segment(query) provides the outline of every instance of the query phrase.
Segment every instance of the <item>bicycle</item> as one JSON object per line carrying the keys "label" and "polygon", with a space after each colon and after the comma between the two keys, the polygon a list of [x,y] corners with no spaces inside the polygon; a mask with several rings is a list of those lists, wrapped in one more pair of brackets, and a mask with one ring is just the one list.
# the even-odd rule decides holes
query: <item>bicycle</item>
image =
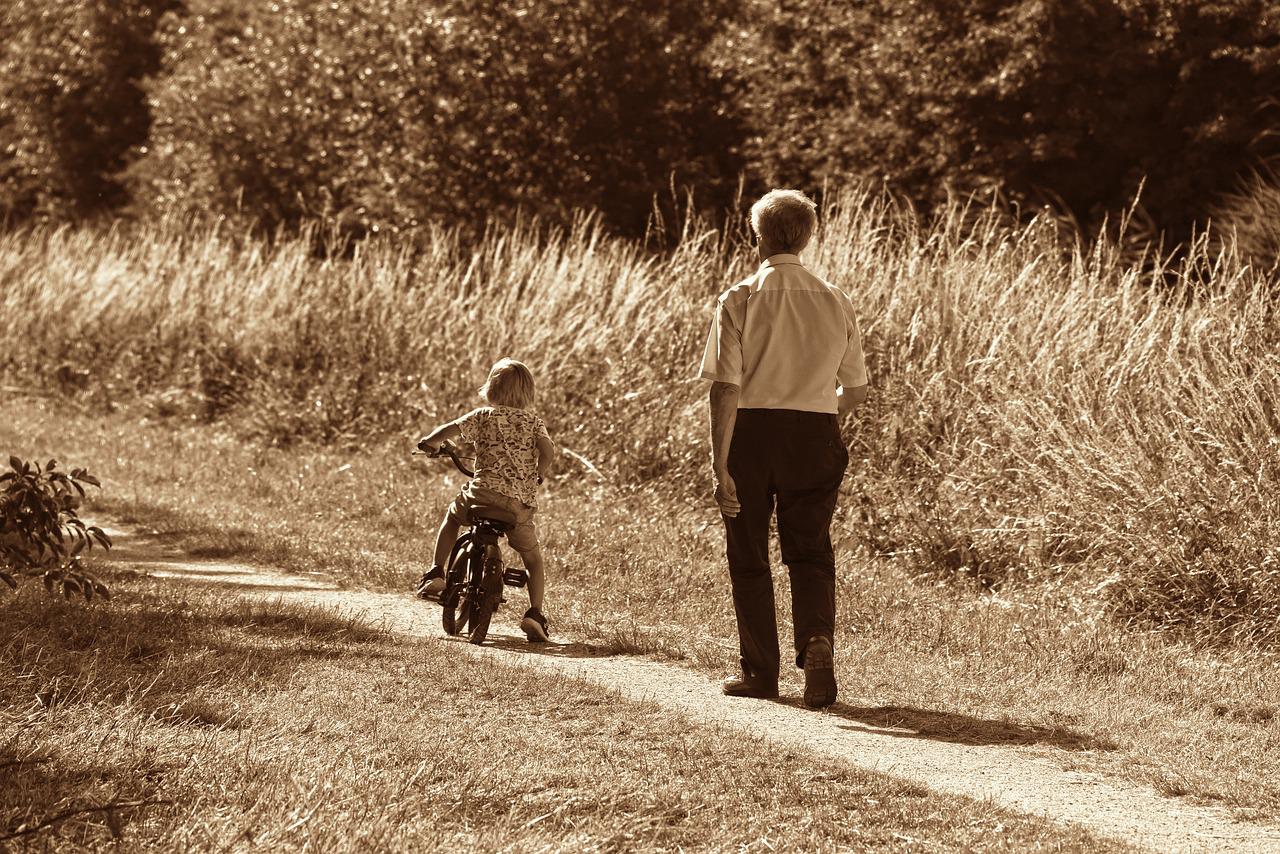
{"label": "bicycle", "polygon": [[[503,600],[503,586],[524,587],[527,583],[527,572],[522,568],[503,566],[500,545],[501,539],[516,525],[515,515],[501,507],[475,506],[469,509],[467,522],[471,526],[459,536],[446,563],[445,588],[440,595],[443,628],[448,635],[458,635],[467,632],[471,644],[483,644],[493,615]],[[433,453],[421,447],[414,453],[435,458],[448,457],[460,472],[470,478],[475,474],[463,464],[457,450],[446,441]]]}

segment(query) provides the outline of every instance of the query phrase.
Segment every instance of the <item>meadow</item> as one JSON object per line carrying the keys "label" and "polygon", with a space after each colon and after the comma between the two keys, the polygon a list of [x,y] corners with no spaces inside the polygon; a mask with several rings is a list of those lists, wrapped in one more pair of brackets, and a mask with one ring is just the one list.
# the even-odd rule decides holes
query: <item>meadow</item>
{"label": "meadow", "polygon": [[[1275,281],[1234,260],[1229,247],[1202,237],[1178,261],[1104,240],[1086,244],[1048,217],[1015,227],[994,213],[957,207],[926,223],[880,195],[852,192],[830,204],[810,264],[852,294],[861,316],[872,386],[871,401],[845,424],[853,461],[843,501],[843,548],[908,561],[918,571],[991,590],[1016,582],[1058,586],[1084,579],[1090,592],[1077,606],[1202,642],[1275,645],[1280,628],[1280,344]],[[411,244],[377,240],[322,250],[319,228],[268,243],[181,223],[149,230],[23,230],[0,236],[0,368],[16,387],[65,388],[99,409],[143,400],[156,412],[234,425],[237,434],[269,448],[313,444],[357,450],[393,435],[408,437],[471,408],[487,366],[504,354],[527,361],[540,382],[539,406],[559,444],[575,453],[564,469],[634,494],[700,504],[708,486],[704,385],[695,375],[715,294],[755,264],[740,233],[711,230],[690,217],[681,240],[661,252],[608,236],[589,218],[566,232],[525,224],[492,228],[474,244],[440,229]]]}
{"label": "meadow", "polygon": [[[1273,488],[1280,465],[1280,333],[1274,324],[1275,284],[1206,238],[1177,263],[1112,242],[1083,243],[1050,218],[1015,226],[993,213],[961,208],[925,222],[878,195],[848,193],[826,210],[811,265],[850,292],[860,312],[872,379],[871,401],[844,423],[853,458],[836,527],[839,543],[840,670],[847,695],[890,705],[935,735],[1064,750],[1068,764],[1098,768],[1262,817],[1279,815],[1276,645],[1280,611],[1280,499]],[[525,359],[539,378],[539,408],[567,454],[547,493],[542,527],[552,570],[553,628],[715,671],[736,663],[719,524],[709,504],[704,384],[694,378],[715,293],[755,265],[741,234],[717,232],[689,219],[682,241],[661,249],[608,237],[589,219],[569,231],[495,226],[474,245],[439,230],[415,245],[371,241],[328,252],[318,230],[265,243],[206,227],[34,231],[0,236],[0,331],[6,391],[0,437],[9,451],[90,467],[106,487],[93,509],[177,535],[193,550],[331,573],[353,586],[407,590],[457,477],[408,459],[412,438],[471,407],[488,365],[501,354]]]}

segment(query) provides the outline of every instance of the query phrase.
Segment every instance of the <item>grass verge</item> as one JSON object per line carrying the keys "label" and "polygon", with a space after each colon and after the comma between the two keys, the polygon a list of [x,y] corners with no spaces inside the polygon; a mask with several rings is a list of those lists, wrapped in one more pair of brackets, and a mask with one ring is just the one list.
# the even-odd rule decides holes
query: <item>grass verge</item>
{"label": "grass verge", "polygon": [[0,842],[57,851],[96,849],[114,840],[136,851],[259,849],[292,851],[439,850],[844,850],[1105,851],[1123,849],[1080,832],[957,797],[937,795],[872,774],[832,767],[738,732],[704,727],[646,704],[629,703],[589,685],[474,658],[441,642],[412,643],[322,611],[240,601],[198,590],[176,592],[137,579],[118,585],[115,603],[69,604],[30,588],[0,610],[0,663],[15,676],[0,685],[6,724],[0,748]]}

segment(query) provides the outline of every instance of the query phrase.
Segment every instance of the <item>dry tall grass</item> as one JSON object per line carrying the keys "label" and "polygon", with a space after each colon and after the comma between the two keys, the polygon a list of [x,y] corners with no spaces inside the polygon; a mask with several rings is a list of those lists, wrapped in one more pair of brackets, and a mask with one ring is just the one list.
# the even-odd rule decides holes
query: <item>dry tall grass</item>
{"label": "dry tall grass", "polygon": [[1217,204],[1212,212],[1218,240],[1225,249],[1246,258],[1252,265],[1274,272],[1280,271],[1280,174],[1277,170],[1279,161],[1256,171],[1243,181],[1237,192],[1227,195]]}
{"label": "dry tall grass", "polygon": [[[1050,219],[1010,228],[995,214],[958,209],[928,224],[874,195],[849,193],[826,210],[820,244],[808,253],[813,267],[850,292],[863,317],[873,397],[850,425],[855,461],[845,503],[851,544],[912,557],[923,568],[995,585],[1014,579],[1089,579],[1118,613],[1210,640],[1276,642],[1280,608],[1280,331],[1274,322],[1275,282],[1199,242],[1183,263],[1131,258],[1112,245],[1068,242]],[[661,256],[607,236],[586,219],[568,233],[546,233],[533,224],[494,230],[473,246],[442,230],[413,247],[370,241],[341,258],[316,256],[314,234],[260,244],[205,228],[171,227],[142,234],[59,230],[0,236],[0,365],[15,383],[54,378],[60,365],[87,369],[99,396],[142,397],[207,418],[234,417],[252,433],[278,443],[306,440],[359,444],[378,433],[415,431],[471,407],[485,368],[501,354],[524,358],[540,380],[542,409],[558,439],[623,484],[691,497],[706,487],[703,385],[694,378],[714,294],[752,267],[748,246],[692,225],[680,243]]]}

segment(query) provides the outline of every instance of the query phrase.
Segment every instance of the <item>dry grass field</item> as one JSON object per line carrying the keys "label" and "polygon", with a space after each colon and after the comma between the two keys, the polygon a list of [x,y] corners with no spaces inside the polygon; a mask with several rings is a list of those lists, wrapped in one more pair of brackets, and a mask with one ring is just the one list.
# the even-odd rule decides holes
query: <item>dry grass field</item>
{"label": "dry grass field", "polygon": [[[960,737],[1053,744],[1075,762],[1264,818],[1280,815],[1280,671],[1280,489],[1280,325],[1275,323],[1276,285],[1202,242],[1178,265],[1109,245],[1079,246],[1048,220],[1013,228],[993,215],[959,209],[925,224],[878,197],[849,194],[827,211],[812,265],[852,294],[866,334],[873,398],[845,424],[852,460],[838,523],[840,666],[845,694],[913,711]],[[88,467],[105,482],[97,508],[179,536],[199,553],[239,556],[338,575],[353,586],[404,590],[416,575],[456,476],[409,460],[410,438],[472,406],[485,369],[501,354],[527,360],[540,382],[540,408],[557,440],[600,471],[566,457],[541,511],[552,578],[548,611],[554,628],[718,671],[734,665],[733,625],[718,521],[709,506],[703,384],[693,379],[714,294],[753,265],[741,241],[689,224],[684,241],[659,253],[607,237],[587,222],[567,235],[498,227],[473,247],[444,232],[415,248],[371,241],[337,258],[317,254],[309,236],[264,245],[206,229],[96,232],[63,230],[0,235],[1,448]],[[8,643],[14,666],[29,667],[33,648]]]}

